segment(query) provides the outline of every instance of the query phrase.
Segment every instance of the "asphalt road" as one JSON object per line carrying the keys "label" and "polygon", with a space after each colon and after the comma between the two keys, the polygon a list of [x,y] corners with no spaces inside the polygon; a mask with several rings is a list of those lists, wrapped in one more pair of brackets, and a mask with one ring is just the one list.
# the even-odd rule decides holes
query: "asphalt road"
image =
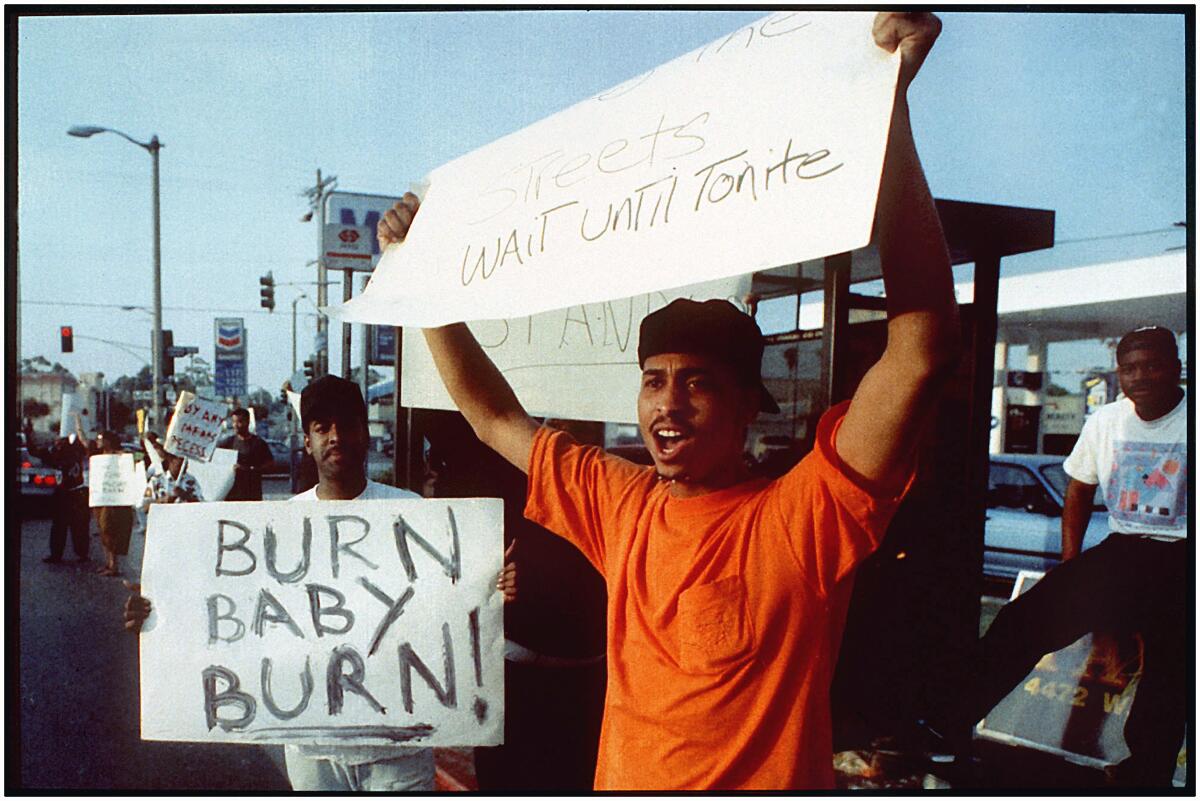
{"label": "asphalt road", "polygon": [[[121,610],[127,592],[119,579],[98,576],[92,571],[104,557],[92,526],[91,563],[77,564],[68,544],[66,561],[51,566],[40,561],[48,552],[49,520],[28,519],[21,522],[19,585],[19,674],[20,784],[6,789],[49,790],[289,791],[279,746],[224,745],[148,742],[139,739],[138,639],[122,629]],[[136,532],[123,567],[127,576],[137,576],[145,538]],[[17,712],[10,695],[9,714]],[[15,685],[10,676],[9,693]]]}

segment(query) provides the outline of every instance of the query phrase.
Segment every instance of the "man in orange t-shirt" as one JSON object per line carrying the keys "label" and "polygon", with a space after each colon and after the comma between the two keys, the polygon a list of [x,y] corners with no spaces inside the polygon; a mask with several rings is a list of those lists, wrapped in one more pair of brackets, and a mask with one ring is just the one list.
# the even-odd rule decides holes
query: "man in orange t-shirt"
{"label": "man in orange t-shirt", "polygon": [[[724,301],[677,301],[643,320],[638,351],[643,378],[637,401],[639,425],[655,467],[640,467],[537,426],[463,323],[423,332],[446,388],[480,439],[530,476],[526,515],[575,544],[608,582],[608,684],[595,787],[604,790],[808,789],[833,787],[829,692],[855,566],[878,546],[893,512],[912,479],[915,448],[941,382],[958,357],[957,319],[949,261],[940,223],[913,146],[905,91],[941,28],[936,16],[920,13],[886,13],[875,19],[874,41],[888,52],[900,51],[901,67],[875,224],[889,311],[887,348],[860,383],[851,401],[834,407],[820,420],[814,451],[779,480],[752,479],[742,458],[747,427],[761,409],[776,410],[760,379],[763,339],[755,321]],[[420,203],[411,193],[384,215],[377,229],[382,247],[404,239]]]}

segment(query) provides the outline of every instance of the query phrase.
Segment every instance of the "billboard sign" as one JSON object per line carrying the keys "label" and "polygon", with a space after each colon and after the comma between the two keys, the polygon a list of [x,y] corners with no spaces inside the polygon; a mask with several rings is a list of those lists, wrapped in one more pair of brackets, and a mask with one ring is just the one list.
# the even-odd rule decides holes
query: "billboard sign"
{"label": "billboard sign", "polygon": [[393,196],[333,191],[326,198],[326,230],[321,253],[342,249],[331,247],[334,242],[343,245],[343,241],[335,237],[331,239],[328,232],[332,230],[339,231],[354,227],[360,231],[359,242],[365,241],[362,247],[371,256],[365,267],[338,267],[327,261],[326,266],[330,269],[352,269],[371,271],[378,262],[380,254],[375,232],[379,219],[401,198]]}
{"label": "billboard sign", "polygon": [[388,366],[394,365],[396,346],[396,328],[392,326],[368,326],[369,334],[368,340],[369,346],[369,363],[373,365]]}
{"label": "billboard sign", "polygon": [[373,266],[372,248],[376,247],[374,229],[366,226],[343,225],[334,223],[325,224],[322,251],[326,268],[333,270],[345,270],[370,272]]}
{"label": "billboard sign", "polygon": [[246,381],[247,333],[244,324],[244,318],[215,318],[214,323],[215,338],[214,349],[214,392],[219,397],[243,396],[247,394]]}

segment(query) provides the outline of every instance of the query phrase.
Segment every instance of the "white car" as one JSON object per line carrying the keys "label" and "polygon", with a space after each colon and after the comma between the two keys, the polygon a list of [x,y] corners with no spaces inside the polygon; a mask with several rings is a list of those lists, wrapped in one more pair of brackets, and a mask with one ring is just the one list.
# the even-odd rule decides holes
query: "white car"
{"label": "white car", "polygon": [[[983,566],[985,576],[1013,580],[1021,570],[1044,572],[1061,562],[1061,522],[1064,497],[1069,478],[1063,469],[1064,456],[1020,454],[991,454],[990,459]],[[1084,536],[1083,550],[1102,542],[1108,533],[1108,516],[1099,487],[1093,502],[1093,512]]]}

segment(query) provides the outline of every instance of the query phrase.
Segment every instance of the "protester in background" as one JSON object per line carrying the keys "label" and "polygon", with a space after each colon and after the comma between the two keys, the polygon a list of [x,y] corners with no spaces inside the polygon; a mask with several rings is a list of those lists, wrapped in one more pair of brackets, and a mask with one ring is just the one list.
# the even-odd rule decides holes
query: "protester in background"
{"label": "protester in background", "polygon": [[199,483],[193,476],[183,471],[186,463],[182,457],[166,452],[158,442],[153,442],[150,446],[155,448],[160,460],[161,469],[155,471],[148,481],[145,499],[143,503],[143,510],[153,503],[175,503],[200,502],[204,500]]}
{"label": "protester in background", "polygon": [[83,479],[88,450],[77,437],[59,438],[45,457],[48,464],[61,472],[62,478],[52,497],[52,521],[50,539],[50,554],[42,560],[48,563],[61,563],[68,529],[71,536],[72,546],[78,562],[89,562],[90,518],[88,507],[88,491]]}
{"label": "protester in background", "polygon": [[[101,543],[106,555],[106,564],[96,571],[102,576],[121,576],[119,561],[120,556],[127,555],[134,521],[134,508],[130,506],[99,506],[94,508]],[[115,432],[107,430],[100,433],[97,440],[99,454],[121,454],[120,441]]]}
{"label": "protester in background", "polygon": [[[638,344],[642,379],[637,405],[640,428],[656,467],[640,467],[536,425],[464,323],[424,330],[435,364],[452,398],[482,440],[530,477],[525,515],[576,545],[608,582],[608,684],[595,787],[600,790],[833,788],[830,686],[856,566],[878,547],[893,513],[913,480],[916,446],[958,352],[958,323],[947,247],[910,135],[906,90],[941,28],[935,16],[921,13],[878,14],[873,35],[879,47],[902,54],[898,85],[874,225],[887,294],[888,340],[884,354],[864,376],[851,401],[831,408],[819,424],[815,450],[782,478],[751,480],[743,456],[747,426],[761,410],[778,410],[761,382],[762,336],[757,324],[726,301],[676,301],[644,319]],[[379,221],[378,236],[383,247],[404,239],[420,204],[410,192]]]}
{"label": "protester in background", "polygon": [[[960,678],[965,687],[949,691],[951,711],[933,724],[936,735],[965,731],[1005,697],[1045,655],[1066,647],[1088,632],[1105,631],[1127,636],[1140,632],[1143,642],[1143,668],[1123,731],[1131,755],[1109,772],[1113,784],[1136,787],[1170,787],[1189,711],[1184,700],[1195,679],[1187,675],[1188,610],[1194,608],[1190,570],[1193,560],[1187,541],[1188,431],[1186,394],[1180,386],[1181,366],[1173,333],[1162,327],[1139,328],[1121,339],[1116,349],[1117,375],[1124,396],[1088,417],[1077,443],[1062,466],[1070,477],[1061,524],[1063,561],[1028,590],[1001,609]],[[1109,514],[1110,535],[1098,545],[1080,553],[1097,486],[1102,487]],[[965,752],[969,744],[960,742],[949,750]]]}
{"label": "protester in background", "polygon": [[234,485],[224,500],[228,501],[262,501],[262,476],[264,470],[274,459],[266,442],[250,431],[250,415],[247,409],[235,409],[229,417],[235,433],[219,441],[218,447],[237,450],[237,459]]}
{"label": "protester in background", "polygon": [[[324,376],[310,383],[301,395],[301,417],[305,447],[316,463],[319,479],[315,487],[291,499],[309,501],[389,500],[420,497],[416,493],[368,480],[365,464],[369,439],[366,407],[358,385],[336,376]],[[285,764],[293,790],[326,792],[349,791],[433,791],[435,769],[432,748],[404,746],[339,746],[285,745]],[[151,607],[137,585],[132,585],[133,594],[127,599],[124,611],[125,628],[138,632]],[[509,599],[515,592],[515,573],[507,566],[497,581],[497,588]]]}

